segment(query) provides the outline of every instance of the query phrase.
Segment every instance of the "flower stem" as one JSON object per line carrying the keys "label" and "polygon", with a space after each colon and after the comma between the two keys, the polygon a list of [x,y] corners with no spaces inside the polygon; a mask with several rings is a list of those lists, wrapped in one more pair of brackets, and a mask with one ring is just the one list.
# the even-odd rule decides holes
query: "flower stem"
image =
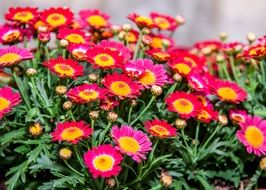
{"label": "flower stem", "polygon": [[219,125],[218,125],[214,131],[213,133],[212,131],[212,133],[209,137],[205,142],[202,147],[202,149],[206,149],[205,148],[211,140],[215,135],[220,128]]}
{"label": "flower stem", "polygon": [[197,153],[197,149],[199,142],[198,137],[199,139],[199,133],[200,123],[199,121],[196,127],[195,140],[195,150],[194,148],[195,152],[195,156]]}
{"label": "flower stem", "polygon": [[73,147],[74,153],[79,162],[82,167],[84,166],[83,159],[82,159],[80,154],[79,153],[77,149],[77,145],[74,145]]}
{"label": "flower stem", "polygon": [[133,60],[137,60],[136,59],[138,55],[139,49],[140,47],[143,34],[143,32],[141,29],[138,37],[138,40],[136,45],[134,53]]}
{"label": "flower stem", "polygon": [[83,177],[84,177],[84,174],[83,174],[79,172],[70,165],[67,160],[64,160],[64,162],[68,167],[69,168],[74,172],[79,175]]}
{"label": "flower stem", "polygon": [[103,131],[101,136],[100,137],[98,144],[99,145],[102,143],[105,138],[106,134],[111,126],[111,124],[113,123],[109,122],[108,123],[104,131]]}
{"label": "flower stem", "polygon": [[229,61],[233,74],[233,76],[235,80],[239,85],[240,83],[239,79],[238,81],[237,71],[235,65],[234,58],[232,55],[229,57]]}
{"label": "flower stem", "polygon": [[133,107],[131,106],[129,110],[128,116],[128,120],[127,123],[129,124],[131,120],[131,116]]}

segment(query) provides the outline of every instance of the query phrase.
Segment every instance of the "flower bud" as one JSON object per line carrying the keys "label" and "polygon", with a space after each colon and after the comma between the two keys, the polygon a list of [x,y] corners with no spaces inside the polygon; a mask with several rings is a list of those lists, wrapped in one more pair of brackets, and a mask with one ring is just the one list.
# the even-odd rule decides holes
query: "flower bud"
{"label": "flower bud", "polygon": [[26,75],[30,77],[31,77],[37,74],[37,70],[33,68],[28,68],[26,71]]}
{"label": "flower bud", "polygon": [[161,95],[162,93],[162,88],[160,86],[156,85],[152,85],[151,90],[152,95],[157,96]]}
{"label": "flower bud", "polygon": [[225,59],[223,55],[219,54],[216,56],[216,59],[217,63],[223,63]]}
{"label": "flower bud", "polygon": [[117,34],[121,29],[121,27],[117,25],[113,25],[112,24],[111,29],[114,34]]}
{"label": "flower bud", "polygon": [[184,17],[180,15],[176,15],[175,19],[179,26],[180,25],[184,25],[185,23],[186,22]]}
{"label": "flower bud", "polygon": [[99,118],[99,111],[90,111],[89,113],[89,117],[94,120]]}
{"label": "flower bud", "polygon": [[62,85],[60,85],[56,87],[55,91],[57,95],[61,95],[61,96],[65,94],[66,94],[67,90],[67,87]]}
{"label": "flower bud", "polygon": [[166,49],[171,45],[169,40],[165,39],[162,39],[162,44],[165,49]]}
{"label": "flower bud", "polygon": [[173,75],[173,79],[177,82],[180,82],[182,79],[183,78],[180,74],[176,73]]}
{"label": "flower bud", "polygon": [[59,43],[61,47],[65,48],[66,47],[70,44],[69,43],[67,40],[63,39],[61,39]]}
{"label": "flower bud", "polygon": [[125,31],[122,31],[118,33],[117,38],[121,41],[125,39],[126,33]]}
{"label": "flower bud", "polygon": [[260,161],[259,166],[261,170],[265,170],[266,172],[266,157],[263,157]]}
{"label": "flower bud", "polygon": [[66,160],[70,158],[71,158],[72,154],[72,151],[67,147],[63,147],[65,148],[61,148],[59,151],[59,157],[64,160]]}
{"label": "flower bud", "polygon": [[50,33],[51,32],[41,32],[38,34],[38,38],[41,43],[42,41],[42,44],[45,44],[49,42],[51,38]]}
{"label": "flower bud", "polygon": [[67,101],[63,103],[63,109],[65,110],[69,110],[73,107],[73,103],[71,101]]}
{"label": "flower bud", "polygon": [[109,112],[107,116],[108,121],[113,122],[114,122],[118,119],[118,115],[117,114],[113,112]]}
{"label": "flower bud", "polygon": [[48,27],[44,25],[40,25],[38,28],[38,32],[41,32],[39,33],[43,32],[47,32],[48,31]]}
{"label": "flower bud", "polygon": [[122,27],[122,28],[125,32],[129,32],[131,29],[132,28],[130,24],[124,24]]}
{"label": "flower bud", "polygon": [[186,120],[180,119],[176,119],[175,124],[178,129],[182,129],[186,127],[187,125],[187,124]]}
{"label": "flower bud", "polygon": [[253,33],[248,33],[247,35],[247,39],[251,45],[256,39],[256,35]]}
{"label": "flower bud", "polygon": [[163,186],[168,187],[172,184],[172,180],[173,182],[172,176],[169,175],[168,172],[162,172],[161,175],[161,180],[160,180],[163,185]]}
{"label": "flower bud", "polygon": [[132,99],[130,103],[131,108],[132,107],[135,107],[137,105],[137,101],[134,99]]}
{"label": "flower bud", "polygon": [[89,74],[88,78],[89,82],[93,83],[96,82],[99,77],[100,76],[94,73],[90,73],[92,74]]}
{"label": "flower bud", "polygon": [[29,126],[29,133],[33,136],[39,136],[42,132],[43,128],[39,123],[35,123]]}
{"label": "flower bud", "polygon": [[143,35],[142,37],[142,41],[143,45],[148,46],[150,46],[152,43],[152,38],[151,37],[147,35]]}
{"label": "flower bud", "polygon": [[227,40],[228,36],[229,35],[225,32],[221,32],[219,36],[220,40],[224,42],[225,41]]}
{"label": "flower bud", "polygon": [[208,47],[203,48],[201,51],[204,55],[210,55],[212,52],[212,48],[208,46]]}
{"label": "flower bud", "polygon": [[112,178],[106,178],[105,181],[106,187],[107,185],[110,189],[111,188],[115,187],[116,183],[114,179]]}
{"label": "flower bud", "polygon": [[226,115],[222,114],[223,115],[219,115],[218,118],[219,123],[223,126],[227,125],[228,123],[228,119]]}
{"label": "flower bud", "polygon": [[146,28],[145,28],[141,30],[143,31],[141,32],[145,35],[151,34],[149,33],[151,32],[150,29]]}

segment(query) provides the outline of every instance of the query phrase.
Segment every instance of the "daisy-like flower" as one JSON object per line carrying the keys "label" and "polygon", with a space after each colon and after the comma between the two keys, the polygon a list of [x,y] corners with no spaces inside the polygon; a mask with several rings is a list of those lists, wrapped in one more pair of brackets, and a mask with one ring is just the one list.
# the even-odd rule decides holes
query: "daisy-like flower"
{"label": "daisy-like flower", "polygon": [[125,35],[125,40],[129,43],[136,43],[138,39],[139,33],[135,30],[131,29],[133,30],[128,31]]}
{"label": "daisy-like flower", "polygon": [[86,44],[70,44],[67,48],[70,53],[75,59],[79,61],[83,61],[87,60],[87,55],[86,55],[89,49],[91,48],[90,45]]}
{"label": "daisy-like flower", "polygon": [[192,92],[192,93],[197,99],[201,104],[203,107],[207,107],[210,103],[209,99],[207,97],[208,94],[204,93],[206,92],[200,91],[196,91]]}
{"label": "daisy-like flower", "polygon": [[154,136],[161,138],[173,137],[176,136],[176,129],[170,125],[170,124],[163,120],[160,120],[156,119],[151,121],[146,121],[144,124],[144,126],[148,132]]}
{"label": "daisy-like flower", "polygon": [[119,56],[120,52],[115,50],[111,50],[108,48],[104,48],[100,46],[96,46],[92,48],[87,52],[87,58],[88,62],[92,63],[96,68],[108,69],[111,68],[118,67],[123,63],[123,59],[120,55]]}
{"label": "daisy-like flower", "polygon": [[101,145],[97,147],[95,147],[85,153],[84,156],[85,165],[87,166],[89,170],[92,174],[94,178],[101,177],[105,178],[115,176],[117,176],[121,170],[120,164],[123,159],[121,153],[114,148],[109,144],[107,145]]}
{"label": "daisy-like flower", "polygon": [[60,27],[66,26],[70,26],[72,24],[73,18],[73,12],[68,8],[64,8],[61,7],[57,8],[52,8],[44,10],[41,13],[41,20],[48,24],[51,29],[56,29]]}
{"label": "daisy-like flower", "polygon": [[128,19],[132,20],[140,29],[147,27],[148,28],[153,28],[154,26],[154,24],[151,18],[141,15],[135,14],[137,13],[133,13],[128,15]]}
{"label": "daisy-like flower", "polygon": [[125,75],[115,73],[111,75],[108,75],[103,79],[102,84],[108,89],[110,93],[122,99],[123,98],[127,97],[131,98],[135,97],[140,94],[140,90],[141,86],[137,83],[132,80],[132,79]]}
{"label": "daisy-like flower", "polygon": [[210,123],[210,121],[215,120],[216,120],[218,116],[218,112],[214,110],[212,106],[210,105],[205,107],[203,106],[201,107],[196,117],[199,121],[206,123]]}
{"label": "daisy-like flower", "polygon": [[138,80],[144,87],[149,88],[153,85],[163,86],[167,81],[167,75],[163,65],[159,64],[153,64],[153,62],[151,60],[147,59],[138,59],[136,60],[128,62],[134,65],[141,70],[143,70],[143,72],[138,78]]}
{"label": "daisy-like flower", "polygon": [[240,56],[241,57],[246,57],[255,59],[259,59],[265,57],[266,57],[266,44],[259,44],[252,46],[245,50],[244,51]]}
{"label": "daisy-like flower", "polygon": [[82,104],[87,103],[101,99],[104,99],[107,91],[108,90],[100,88],[97,84],[82,84],[84,85],[77,86],[69,90],[67,94],[67,97],[71,99],[71,101],[76,102],[74,103]]}
{"label": "daisy-like flower", "polygon": [[192,64],[184,59],[185,58],[178,57],[177,58],[173,58],[168,61],[168,64],[171,69],[175,72],[183,76],[187,76],[193,69]]}
{"label": "daisy-like flower", "polygon": [[14,93],[10,87],[2,87],[4,88],[0,88],[0,119],[7,113],[9,113],[13,107],[17,105],[21,102],[20,95],[19,93]]}
{"label": "daisy-like flower", "polygon": [[109,16],[101,12],[97,9],[93,9],[91,10],[81,10],[79,13],[81,20],[90,26],[90,27],[98,29],[107,27],[111,24],[108,22]]}
{"label": "daisy-like flower", "polygon": [[163,63],[167,62],[170,58],[171,57],[170,54],[159,49],[153,49],[151,50],[147,50],[144,52],[153,58],[151,59],[155,59],[153,60]]}
{"label": "daisy-like flower", "polygon": [[117,145],[115,148],[127,155],[133,157],[131,158],[139,163],[140,163],[142,159],[146,159],[146,155],[152,148],[152,144],[147,135],[143,133],[143,132],[139,130],[135,130],[131,127],[130,126],[122,125],[119,129],[118,126],[113,126],[111,131],[111,135],[113,139]]}
{"label": "daisy-like flower", "polygon": [[9,46],[11,47],[0,48],[0,67],[8,67],[13,66],[21,62],[21,61],[30,59],[34,57],[32,53],[27,49],[22,48],[18,48],[15,46]]}
{"label": "daisy-like flower", "polygon": [[[152,40],[151,47],[155,49],[164,49],[166,47],[168,48],[173,46],[174,45],[174,41],[170,38],[160,34],[161,35],[155,35],[154,34],[150,35],[150,36]],[[163,45],[166,44],[167,44],[167,46]]]}
{"label": "daisy-like flower", "polygon": [[247,113],[246,110],[232,109],[229,111],[229,116],[230,120],[234,123],[237,123],[238,124],[242,122],[244,123],[246,118]]}
{"label": "daisy-like flower", "polygon": [[247,94],[245,90],[238,86],[236,83],[227,81],[219,80],[215,80],[217,81],[213,81],[212,86],[213,93],[217,95],[222,101],[225,101],[234,103],[238,103],[243,101],[247,98]]}
{"label": "daisy-like flower", "polygon": [[208,40],[206,41],[202,41],[198,42],[195,44],[194,45],[195,48],[203,52],[205,51],[203,50],[209,49],[211,53],[212,52],[215,52],[221,48],[222,44],[222,42],[217,40]]}
{"label": "daisy-like flower", "polygon": [[107,97],[109,98],[106,98],[101,101],[100,102],[100,107],[102,110],[109,111],[113,109],[115,107],[119,105],[119,102],[117,101],[112,97]]}
{"label": "daisy-like flower", "polygon": [[54,130],[51,134],[52,138],[52,141],[66,141],[73,144],[76,144],[82,139],[88,138],[92,133],[92,129],[83,121],[77,121],[79,122],[74,121],[70,121],[72,122],[67,122],[59,123],[57,124],[55,129]]}
{"label": "daisy-like flower", "polygon": [[89,42],[90,36],[87,36],[85,32],[83,30],[79,29],[74,29],[62,28],[64,29],[60,29],[57,36],[58,39],[64,39],[68,41],[69,43],[74,44],[85,44],[88,40]]}
{"label": "daisy-like flower", "polygon": [[191,64],[192,68],[202,68],[205,64],[205,59],[204,57],[200,57],[196,55],[190,53],[186,51],[177,51],[174,49],[171,50],[173,51],[169,51],[169,52],[173,58],[174,60],[174,58],[178,58],[182,59]]}
{"label": "daisy-like flower", "polygon": [[21,30],[17,28],[9,27],[11,26],[5,26],[1,28],[0,29],[0,43],[5,44],[13,44],[17,42],[19,42],[23,40],[23,34]]}
{"label": "daisy-like flower", "polygon": [[228,43],[224,43],[222,44],[222,48],[221,48],[226,54],[231,55],[236,54],[242,51],[242,50],[244,46],[244,44],[239,42],[230,42]]}
{"label": "daisy-like flower", "polygon": [[209,84],[209,80],[208,75],[206,75],[198,69],[194,69],[193,71],[189,73],[186,77],[188,81],[189,86],[194,90],[198,91],[202,91],[208,93],[210,90]]}
{"label": "daisy-like flower", "polygon": [[246,122],[243,122],[239,123],[241,129],[237,131],[236,135],[240,142],[244,144],[248,153],[253,153],[258,156],[265,155],[266,155],[266,121],[261,118],[257,116],[255,116],[247,115],[245,121]]}
{"label": "daisy-like flower", "polygon": [[187,119],[191,117],[195,117],[198,113],[201,107],[201,105],[197,98],[194,95],[183,92],[175,91],[177,92],[175,92],[171,94],[166,98],[166,102],[168,106],[168,110],[174,112],[178,113],[180,116],[181,117]]}
{"label": "daisy-like flower", "polygon": [[38,8],[26,7],[24,8],[20,7],[12,8],[13,7],[9,8],[9,12],[5,14],[5,19],[15,22],[23,24],[28,24],[32,22],[38,15]]}
{"label": "daisy-like flower", "polygon": [[74,79],[79,76],[82,76],[83,74],[83,67],[80,65],[75,61],[71,59],[65,59],[61,57],[59,57],[57,58],[48,60],[42,64],[46,67],[61,78],[70,78]]}
{"label": "daisy-like flower", "polygon": [[172,17],[168,15],[160,14],[155,12],[151,12],[153,13],[150,13],[150,15],[152,19],[155,26],[156,27],[163,30],[168,30],[172,31],[176,29],[178,26],[177,22],[176,22],[175,18]]}

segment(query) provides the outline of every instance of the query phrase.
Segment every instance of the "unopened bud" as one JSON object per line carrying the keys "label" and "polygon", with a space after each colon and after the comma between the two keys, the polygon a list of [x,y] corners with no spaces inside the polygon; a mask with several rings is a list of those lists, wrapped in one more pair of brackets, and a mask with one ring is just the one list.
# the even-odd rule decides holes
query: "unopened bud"
{"label": "unopened bud", "polygon": [[260,161],[259,166],[261,170],[265,170],[266,172],[266,157],[263,157]]}
{"label": "unopened bud", "polygon": [[33,68],[28,68],[26,71],[26,75],[30,77],[31,77],[37,74],[37,70]]}
{"label": "unopened bud", "polygon": [[65,48],[65,46],[66,48],[69,44],[68,40],[62,39],[61,39],[59,43],[61,47]]}
{"label": "unopened bud", "polygon": [[107,116],[108,121],[113,122],[114,122],[118,119],[118,115],[117,114],[113,112],[109,112]]}
{"label": "unopened bud", "polygon": [[225,41],[227,40],[228,36],[229,35],[225,32],[221,32],[219,36],[220,40],[224,42]]}
{"label": "unopened bud", "polygon": [[186,127],[187,125],[187,124],[186,120],[180,119],[176,119],[175,124],[178,129],[182,129]]}
{"label": "unopened bud", "polygon": [[39,136],[42,132],[43,128],[42,127],[39,123],[35,123],[29,126],[29,133],[33,136]]}
{"label": "unopened bud", "polygon": [[56,87],[55,91],[57,95],[61,95],[61,96],[65,94],[66,94],[67,90],[67,87],[62,85],[60,85]]}
{"label": "unopened bud", "polygon": [[71,158],[72,154],[72,152],[69,148],[65,147],[63,149],[62,147],[59,151],[59,157],[64,160],[66,160],[70,158]]}
{"label": "unopened bud", "polygon": [[216,59],[217,63],[223,63],[225,59],[223,55],[219,54],[216,56]]}
{"label": "unopened bud", "polygon": [[201,51],[204,55],[210,55],[212,52],[212,48],[208,46],[208,47],[203,48]]}
{"label": "unopened bud", "polygon": [[166,49],[171,45],[169,40],[165,39],[162,39],[162,44],[165,49]]}
{"label": "unopened bud", "polygon": [[99,111],[90,111],[89,113],[89,117],[94,120],[99,118]]}
{"label": "unopened bud", "polygon": [[150,34],[151,31],[149,30],[151,29],[145,28],[141,30],[143,31],[141,32],[145,35],[146,33],[146,35]]}
{"label": "unopened bud", "polygon": [[143,35],[142,38],[142,43],[146,46],[150,46],[152,43],[152,38],[151,37],[147,35]]}
{"label": "unopened bud", "polygon": [[117,36],[118,39],[122,41],[123,40],[125,39],[126,33],[125,31],[123,31],[119,32],[119,34]]}
{"label": "unopened bud", "polygon": [[185,23],[186,22],[184,17],[180,15],[177,15],[175,18],[177,23],[179,24],[177,25],[184,25]]}
{"label": "unopened bud", "polygon": [[38,40],[43,44],[45,44],[49,42],[51,38],[50,32],[40,32],[38,35]]}
{"label": "unopened bud", "polygon": [[89,74],[88,78],[89,82],[93,83],[96,82],[99,77],[100,76],[94,73],[90,73],[92,74]]}
{"label": "unopened bud", "polygon": [[228,119],[226,115],[222,114],[223,115],[219,115],[218,118],[219,123],[223,126],[227,125],[228,123]]}
{"label": "unopened bud", "polygon": [[130,103],[131,108],[132,107],[135,107],[137,105],[137,101],[134,99],[132,99]]}
{"label": "unopened bud", "polygon": [[117,34],[121,29],[121,27],[117,25],[113,25],[112,24],[111,29],[114,34]]}
{"label": "unopened bud", "polygon": [[71,101],[67,101],[63,103],[63,109],[65,110],[69,110],[73,107],[73,103]]}
{"label": "unopened bud", "polygon": [[125,32],[129,32],[131,29],[132,28],[130,24],[124,24],[122,27]]}
{"label": "unopened bud", "polygon": [[177,82],[180,82],[182,79],[183,78],[180,74],[176,73],[173,75],[173,79]]}
{"label": "unopened bud", "polygon": [[38,27],[38,32],[47,32],[48,31],[48,27],[43,25],[42,25]]}
{"label": "unopened bud", "polygon": [[256,39],[256,35],[253,33],[248,33],[247,36],[247,40],[248,40],[250,44],[254,42]]}
{"label": "unopened bud", "polygon": [[157,96],[161,95],[162,93],[162,88],[160,86],[156,85],[152,85],[151,90],[152,95]]}
{"label": "unopened bud", "polygon": [[161,180],[160,180],[163,186],[168,187],[172,184],[172,180],[173,182],[172,176],[170,176],[168,172],[162,172],[161,175]]}
{"label": "unopened bud", "polygon": [[111,178],[106,178],[105,181],[106,187],[107,185],[110,189],[111,188],[115,187],[116,184],[115,179]]}

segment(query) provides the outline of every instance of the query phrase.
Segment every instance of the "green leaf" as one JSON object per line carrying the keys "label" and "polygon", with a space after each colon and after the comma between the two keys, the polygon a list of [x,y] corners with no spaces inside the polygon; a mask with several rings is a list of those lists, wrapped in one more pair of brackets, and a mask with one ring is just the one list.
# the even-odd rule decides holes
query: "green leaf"
{"label": "green leaf", "polygon": [[8,171],[6,175],[9,176],[12,174],[13,174],[11,178],[6,182],[7,186],[7,190],[13,190],[17,183],[19,179],[20,176],[22,181],[24,184],[26,180],[25,175],[25,173],[27,169],[28,165],[28,161],[24,161],[24,162],[17,166],[13,167]]}
{"label": "green leaf", "polygon": [[26,133],[26,132],[24,128],[20,128],[20,129],[4,134],[0,139],[1,146],[2,145],[8,143],[10,143],[14,141],[16,139],[23,139],[23,137]]}

